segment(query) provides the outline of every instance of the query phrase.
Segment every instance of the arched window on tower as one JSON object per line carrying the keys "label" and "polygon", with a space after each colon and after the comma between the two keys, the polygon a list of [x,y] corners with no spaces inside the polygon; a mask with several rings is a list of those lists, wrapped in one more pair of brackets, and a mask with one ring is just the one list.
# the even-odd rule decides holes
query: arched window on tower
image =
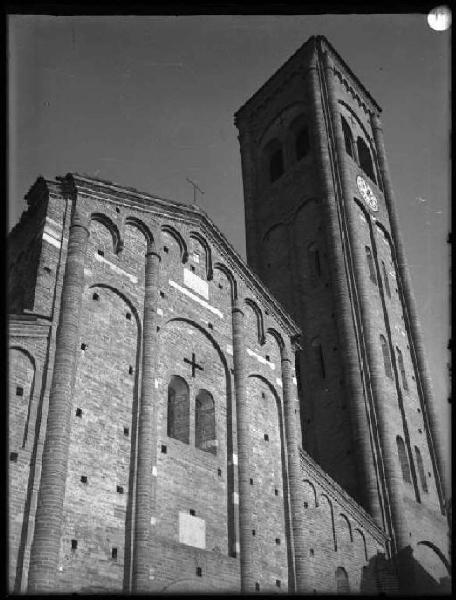
{"label": "arched window on tower", "polygon": [[346,571],[343,567],[337,567],[335,574],[337,594],[350,594],[350,589],[348,575]]}
{"label": "arched window on tower", "polygon": [[195,422],[195,446],[203,451],[211,453],[215,455],[217,452],[216,425],[215,424],[215,406],[213,397],[208,391],[200,389],[196,397]]}
{"label": "arched window on tower", "polygon": [[406,374],[403,357],[401,350],[397,347],[396,348],[397,357],[398,361],[398,364],[401,375],[403,387],[404,390],[408,390],[408,384]]}
{"label": "arched window on tower", "polygon": [[309,268],[311,277],[315,280],[320,279],[321,275],[322,275],[321,260],[319,249],[316,243],[312,242],[308,247],[308,254]]}
{"label": "arched window on tower", "polygon": [[309,152],[310,145],[309,140],[309,136],[308,127],[304,125],[301,125],[297,132],[295,139],[295,152],[296,160],[300,160],[306,156]]}
{"label": "arched window on tower", "polygon": [[369,246],[365,246],[365,251],[368,265],[370,278],[373,283],[377,284],[377,283],[374,260],[373,259],[372,252]]}
{"label": "arched window on tower", "polygon": [[354,141],[351,129],[345,118],[341,116],[342,129],[344,138],[346,152],[355,160],[356,160],[355,150],[354,145]]}
{"label": "arched window on tower", "polygon": [[415,452],[416,460],[418,468],[419,476],[420,474],[421,485],[424,492],[428,493],[428,489],[425,470],[424,471],[424,467],[421,454],[419,449],[416,445],[415,448]]}
{"label": "arched window on tower", "polygon": [[371,153],[365,141],[360,137],[358,137],[357,142],[357,148],[358,152],[359,164],[361,168],[370,178],[370,179],[376,183]]}
{"label": "arched window on tower", "polygon": [[382,266],[384,281],[385,289],[387,294],[390,299],[391,297],[391,292],[390,288],[388,274],[384,263],[382,260]]}
{"label": "arched window on tower", "polygon": [[319,337],[312,339],[311,345],[313,350],[314,360],[320,376],[323,379],[325,379],[326,375],[325,365],[322,347]]}
{"label": "arched window on tower", "polygon": [[403,480],[407,483],[412,483],[410,468],[405,445],[404,440],[399,436],[397,436],[396,439],[398,455],[399,460],[401,468]]}
{"label": "arched window on tower", "polygon": [[270,183],[272,183],[281,177],[284,171],[284,162],[282,145],[278,139],[272,139],[265,147],[263,151],[263,160],[265,176]]}
{"label": "arched window on tower", "polygon": [[187,384],[183,378],[177,375],[173,375],[168,386],[167,426],[167,436],[188,444],[189,442],[190,408],[189,399],[189,389]]}
{"label": "arched window on tower", "polygon": [[388,377],[392,379],[393,377],[390,354],[388,344],[384,336],[380,334],[380,339],[382,350],[384,365],[385,373]]}

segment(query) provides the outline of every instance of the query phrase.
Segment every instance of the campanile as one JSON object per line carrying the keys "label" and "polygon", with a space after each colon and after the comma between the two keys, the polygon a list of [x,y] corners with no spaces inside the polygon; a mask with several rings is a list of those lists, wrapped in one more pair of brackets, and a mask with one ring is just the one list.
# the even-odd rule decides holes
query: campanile
{"label": "campanile", "polygon": [[324,36],[310,38],[236,113],[242,161],[248,262],[298,323],[303,332],[296,368],[300,400],[303,447],[348,493],[361,503],[390,537],[390,552],[401,564],[400,572],[405,583],[413,580],[411,569],[432,562],[431,549],[446,552],[447,528],[439,435],[433,411],[433,396],[411,284],[402,244],[380,121],[381,108]]}

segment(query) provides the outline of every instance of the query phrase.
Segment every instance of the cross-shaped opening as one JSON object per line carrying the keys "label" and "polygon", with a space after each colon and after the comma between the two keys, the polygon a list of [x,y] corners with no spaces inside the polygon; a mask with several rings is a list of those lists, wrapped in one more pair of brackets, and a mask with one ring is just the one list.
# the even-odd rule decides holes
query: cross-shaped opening
{"label": "cross-shaped opening", "polygon": [[192,377],[194,378],[197,369],[202,371],[203,369],[204,371],[203,367],[196,362],[195,354],[193,352],[191,360],[184,358],[184,362],[190,365],[191,365],[192,371]]}

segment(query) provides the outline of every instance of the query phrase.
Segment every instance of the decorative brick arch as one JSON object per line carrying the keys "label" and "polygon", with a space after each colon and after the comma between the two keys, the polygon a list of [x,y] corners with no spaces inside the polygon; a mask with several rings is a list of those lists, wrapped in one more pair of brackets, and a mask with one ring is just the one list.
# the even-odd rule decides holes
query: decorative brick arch
{"label": "decorative brick arch", "polygon": [[118,254],[118,253],[123,247],[123,242],[121,238],[119,230],[116,224],[105,214],[96,212],[91,214],[90,221],[96,221],[105,226],[111,234],[113,242],[113,250],[114,254]]}
{"label": "decorative brick arch", "polygon": [[148,249],[155,250],[155,242],[154,237],[148,225],[147,225],[141,220],[136,217],[129,216],[125,220],[125,225],[134,227],[140,231],[144,236],[147,243]]}
{"label": "decorative brick arch", "polygon": [[162,224],[161,231],[166,233],[174,239],[178,245],[180,250],[180,256],[181,262],[185,264],[188,260],[188,250],[187,245],[183,237],[177,229],[168,224]]}
{"label": "decorative brick arch", "polygon": [[198,232],[192,231],[189,236],[189,238],[193,238],[201,245],[205,252],[206,260],[205,259],[206,275],[206,279],[210,282],[213,278],[212,256],[212,252],[210,246],[205,238]]}
{"label": "decorative brick arch", "polygon": [[233,306],[235,301],[238,297],[238,292],[237,283],[235,278],[231,270],[222,263],[216,262],[214,265],[214,270],[216,269],[223,273],[227,279],[230,285],[231,297],[232,304]]}
{"label": "decorative brick arch", "polygon": [[244,302],[248,306],[252,309],[255,315],[257,323],[257,337],[259,345],[264,345],[266,340],[264,330],[264,325],[263,314],[260,308],[256,302],[250,298],[246,298]]}

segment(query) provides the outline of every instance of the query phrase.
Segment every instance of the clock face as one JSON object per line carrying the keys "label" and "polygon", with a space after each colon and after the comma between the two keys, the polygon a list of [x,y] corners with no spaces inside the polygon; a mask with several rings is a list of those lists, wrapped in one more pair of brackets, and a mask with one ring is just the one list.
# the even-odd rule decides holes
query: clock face
{"label": "clock face", "polygon": [[371,189],[369,185],[364,179],[363,177],[359,176],[357,178],[357,185],[361,195],[363,199],[370,209],[374,211],[378,211],[378,204],[377,199]]}

